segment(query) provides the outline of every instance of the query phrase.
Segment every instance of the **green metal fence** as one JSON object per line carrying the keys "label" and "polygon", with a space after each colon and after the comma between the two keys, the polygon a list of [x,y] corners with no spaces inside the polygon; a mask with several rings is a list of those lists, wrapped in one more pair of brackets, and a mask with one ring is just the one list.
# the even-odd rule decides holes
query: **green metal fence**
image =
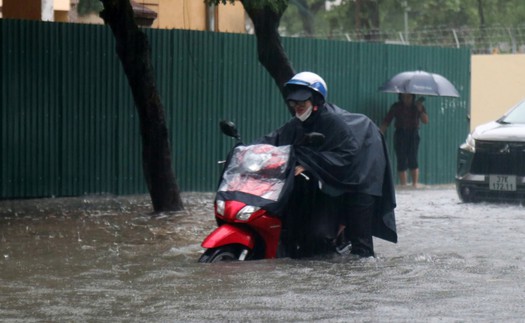
{"label": "green metal fence", "polygon": [[[130,194],[146,192],[141,166],[141,144],[137,116],[125,76],[114,50],[114,38],[106,26],[0,20],[0,110],[0,198],[17,198],[107,193]],[[218,132],[218,120],[226,118],[236,122],[245,140],[249,141],[273,129],[288,119],[289,115],[272,80],[257,60],[254,36],[177,30],[158,30],[146,29],[151,45],[157,83],[167,115],[173,154],[173,162],[179,185],[183,191],[213,191],[220,170],[216,160],[222,160],[233,142]],[[461,95],[460,99],[440,98],[427,98],[426,105],[432,122],[421,129],[422,143],[420,151],[421,182],[429,184],[452,183],[454,178],[456,149],[468,132],[469,124],[467,118],[470,99],[470,55],[467,50],[289,38],[284,38],[283,43],[295,69],[316,71],[328,82],[329,101],[353,112],[364,113],[379,123],[396,95],[377,92],[378,86],[394,74],[406,70],[422,69],[444,75],[456,85]],[[388,130],[387,137],[391,152],[392,130]]]}

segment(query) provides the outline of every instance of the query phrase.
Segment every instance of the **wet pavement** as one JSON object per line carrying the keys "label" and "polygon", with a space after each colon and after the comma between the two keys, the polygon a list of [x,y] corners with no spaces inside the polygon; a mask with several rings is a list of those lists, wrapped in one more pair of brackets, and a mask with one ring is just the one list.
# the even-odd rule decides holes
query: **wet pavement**
{"label": "wet pavement", "polygon": [[306,321],[338,322],[359,321],[445,321],[523,322],[525,311],[522,300],[525,296],[525,250],[522,246],[525,236],[525,211],[520,204],[460,203],[452,186],[397,189],[397,219],[399,244],[374,239],[377,258],[360,260],[334,255],[302,260],[282,259],[238,263],[200,264],[196,262],[202,251],[200,243],[215,226],[212,211],[213,193],[184,193],[185,211],[152,217],[149,196],[112,197],[106,196],[10,201],[0,201],[0,322],[75,321],[152,322],[227,321]]}

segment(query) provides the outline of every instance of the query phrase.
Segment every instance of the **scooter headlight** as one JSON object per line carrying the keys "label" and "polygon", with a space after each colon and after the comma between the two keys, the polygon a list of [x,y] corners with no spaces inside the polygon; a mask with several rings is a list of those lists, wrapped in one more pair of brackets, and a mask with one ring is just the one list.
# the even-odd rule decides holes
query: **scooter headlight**
{"label": "scooter headlight", "polygon": [[248,221],[252,214],[257,211],[260,210],[260,207],[250,206],[248,205],[244,207],[237,213],[236,218],[238,220],[244,221]]}
{"label": "scooter headlight", "polygon": [[216,211],[219,215],[224,216],[225,205],[225,201],[221,200],[216,200]]}

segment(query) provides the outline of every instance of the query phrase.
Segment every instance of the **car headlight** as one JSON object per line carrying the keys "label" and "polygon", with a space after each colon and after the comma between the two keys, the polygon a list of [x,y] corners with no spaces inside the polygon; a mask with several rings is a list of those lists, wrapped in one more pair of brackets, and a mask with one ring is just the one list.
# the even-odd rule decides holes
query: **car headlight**
{"label": "car headlight", "polygon": [[216,200],[216,211],[219,215],[224,216],[225,202],[226,201],[220,200]]}
{"label": "car headlight", "polygon": [[248,221],[252,214],[257,211],[260,210],[260,207],[257,207],[248,205],[244,207],[237,213],[236,218],[237,219],[243,221]]}
{"label": "car headlight", "polygon": [[475,151],[475,140],[471,134],[469,134],[464,144],[462,144],[460,148],[467,151],[474,153]]}

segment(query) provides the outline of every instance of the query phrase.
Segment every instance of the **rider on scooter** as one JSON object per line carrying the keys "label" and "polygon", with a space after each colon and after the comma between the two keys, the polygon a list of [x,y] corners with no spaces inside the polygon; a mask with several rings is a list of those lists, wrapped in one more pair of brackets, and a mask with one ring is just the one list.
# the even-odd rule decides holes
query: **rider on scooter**
{"label": "rider on scooter", "polygon": [[[332,104],[326,102],[327,88],[325,81],[317,74],[310,72],[302,72],[297,74],[285,84],[287,105],[295,110],[295,116],[278,129],[258,140],[259,143],[266,143],[278,146],[291,144],[295,146],[297,162],[295,169],[295,176],[305,172],[314,177],[313,185],[295,187],[290,203],[291,214],[287,214],[288,219],[284,219],[287,226],[292,227],[305,219],[305,213],[312,213],[312,223],[322,224],[336,212],[336,220],[344,239],[351,241],[351,253],[363,257],[375,256],[372,235],[396,243],[397,239],[394,210],[395,206],[395,197],[389,160],[384,139],[378,127],[365,115],[348,112]],[[319,146],[299,145],[306,133],[316,132],[324,134],[326,140]],[[322,221],[316,218],[323,210],[325,215]],[[288,240],[297,239],[297,235],[291,234]],[[317,193],[312,193],[312,186],[318,187]],[[306,198],[304,194],[315,194]],[[326,218],[326,212],[333,214]],[[313,205],[307,204],[314,199]]]}

